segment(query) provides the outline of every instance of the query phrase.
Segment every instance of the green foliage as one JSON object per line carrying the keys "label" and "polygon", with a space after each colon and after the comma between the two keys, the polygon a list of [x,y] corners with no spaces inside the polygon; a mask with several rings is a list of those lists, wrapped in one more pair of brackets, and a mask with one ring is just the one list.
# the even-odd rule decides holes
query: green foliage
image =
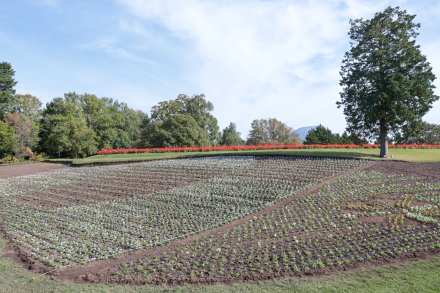
{"label": "green foliage", "polygon": [[420,126],[420,128],[417,132],[417,135],[412,135],[408,132],[404,132],[396,139],[397,143],[404,143],[427,144],[440,144],[440,125],[432,123],[423,122]]}
{"label": "green foliage", "polygon": [[299,135],[290,127],[289,127],[284,123],[274,118],[267,119],[258,119],[254,120],[251,124],[251,130],[248,137],[247,144],[251,145],[268,144],[289,144],[300,143]]}
{"label": "green foliage", "polygon": [[415,15],[410,15],[404,10],[388,7],[383,12],[377,13],[371,20],[358,19],[350,21],[351,28],[349,32],[351,49],[345,54],[342,64],[340,85],[344,88],[341,94],[341,101],[337,102],[338,107],[344,107],[344,112],[348,126],[347,129],[363,138],[376,138],[380,135],[382,147],[381,156],[387,157],[387,137],[390,133],[394,138],[402,131],[410,132],[417,129],[416,125],[421,123],[421,118],[430,110],[432,103],[440,98],[433,93],[435,76],[430,65],[425,56],[421,53],[420,48],[415,42],[420,24],[413,22]]}
{"label": "green foliage", "polygon": [[210,137],[208,132],[200,126],[192,116],[188,114],[173,114],[163,120],[156,120],[146,126],[142,136],[143,137],[142,144],[147,147],[170,147],[177,146],[175,147],[190,146],[201,146],[210,144]]}
{"label": "green foliage", "polygon": [[96,138],[99,149],[124,148],[133,147],[139,142],[142,126],[147,117],[143,112],[130,109],[125,103],[120,103],[110,98],[99,98],[94,95],[86,94],[77,97],[82,103],[88,127],[96,133]]}
{"label": "green foliage", "polygon": [[0,65],[0,119],[4,119],[5,114],[10,111],[9,110],[11,100],[15,93],[15,89],[14,88],[17,83],[14,79],[15,72],[12,67],[10,63],[2,62]]}
{"label": "green foliage", "polygon": [[15,136],[12,128],[6,123],[0,120],[0,158],[1,158],[8,155],[12,155],[15,143]]}
{"label": "green foliage", "polygon": [[339,134],[333,134],[330,129],[327,128],[322,125],[319,125],[319,126],[309,131],[304,142],[304,144],[337,144],[342,142],[342,140]]}
{"label": "green foliage", "polygon": [[232,122],[223,130],[220,142],[221,145],[244,145],[245,141],[241,138],[240,131],[239,133],[236,129],[236,124]]}
{"label": "green foliage", "polygon": [[76,93],[70,93],[65,95],[64,99],[60,98],[55,98],[52,102],[48,103],[43,114],[42,123],[42,128],[40,134],[42,140],[41,149],[46,153],[52,156],[60,156],[82,157],[90,155],[96,152],[97,148],[96,136],[94,131],[88,127],[81,101]]}
{"label": "green foliage", "polygon": [[330,129],[327,128],[320,124],[319,126],[309,131],[303,144],[356,144],[360,145],[368,143],[368,141],[364,139],[359,138],[356,134],[349,134],[345,131],[342,136],[336,133],[337,134],[332,133]]}
{"label": "green foliage", "polygon": [[14,132],[16,138],[14,145],[14,152],[17,157],[21,159],[33,157],[32,147],[33,149],[36,145],[37,147],[39,126],[36,121],[32,121],[31,118],[23,114],[17,112],[6,114],[6,122],[10,125]]}
{"label": "green foliage", "polygon": [[33,121],[38,122],[40,120],[42,112],[41,109],[42,104],[40,100],[36,97],[32,95],[28,94],[15,94],[11,99],[9,110],[10,113],[18,113],[27,117]]}
{"label": "green foliage", "polygon": [[62,98],[56,98],[47,104],[43,115],[40,134],[41,138],[40,150],[52,156],[62,156],[81,157],[93,154],[98,149],[126,148],[138,146],[141,133],[141,128],[149,118],[142,112],[131,109],[124,103],[120,103],[110,98],[99,98],[94,95],[88,94],[79,95],[75,93],[68,93]]}
{"label": "green foliage", "polygon": [[153,122],[158,121],[166,121],[176,114],[191,115],[200,128],[206,131],[209,135],[210,144],[214,145],[218,144],[219,136],[219,129],[217,119],[210,113],[214,110],[213,104],[205,99],[205,95],[201,94],[190,97],[181,93],[176,99],[167,101],[160,102],[158,105],[152,107],[151,114],[151,119]]}

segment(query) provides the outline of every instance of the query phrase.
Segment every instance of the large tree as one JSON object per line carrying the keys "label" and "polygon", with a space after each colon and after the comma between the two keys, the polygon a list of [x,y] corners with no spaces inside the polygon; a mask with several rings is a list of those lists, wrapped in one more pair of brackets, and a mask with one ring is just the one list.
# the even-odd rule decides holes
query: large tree
{"label": "large tree", "polygon": [[39,138],[38,136],[41,116],[42,113],[41,108],[41,101],[36,97],[29,94],[21,95],[23,94],[15,94],[10,100],[8,108],[8,112],[5,116],[5,120],[11,127],[14,131],[16,139],[15,141],[14,152],[16,156],[22,159],[26,157],[31,157],[36,146],[37,146]]}
{"label": "large tree", "polygon": [[13,130],[7,123],[0,120],[0,159],[8,155],[12,155],[14,150],[15,142],[15,138]]}
{"label": "large tree", "polygon": [[219,138],[219,131],[218,122],[211,112],[213,111],[214,107],[212,103],[206,100],[204,94],[196,95],[190,97],[181,93],[175,100],[163,101],[152,107],[151,114],[151,121],[166,121],[172,116],[178,114],[188,115],[192,116],[199,126],[199,127],[203,129],[209,134],[210,140],[210,144],[214,145],[218,144]]}
{"label": "large tree", "polygon": [[41,108],[42,104],[40,100],[36,97],[32,95],[28,94],[16,94],[11,98],[10,103],[9,112],[14,113],[18,113],[27,117],[33,121],[39,121],[41,117],[42,112]]}
{"label": "large tree", "polygon": [[32,157],[33,155],[32,149],[37,146],[38,138],[38,132],[39,130],[34,121],[26,115],[15,112],[6,114],[6,121],[10,126],[13,130],[15,135],[15,142],[13,150],[14,150],[15,156],[21,159],[26,158]]}
{"label": "large tree", "polygon": [[81,157],[88,156],[96,152],[97,148],[96,135],[94,131],[88,126],[81,100],[75,93],[68,93],[62,98],[56,98],[47,104],[46,108],[43,113],[40,135],[41,139],[41,150],[52,156],[56,156]]}
{"label": "large tree", "polygon": [[96,133],[96,138],[99,149],[120,148],[136,147],[139,141],[142,127],[144,123],[148,118],[146,114],[140,111],[136,111],[130,108],[124,103],[119,102],[110,98],[100,98],[91,94],[77,95],[80,100],[83,107],[88,126]]}
{"label": "large tree", "polygon": [[420,24],[414,22],[415,15],[410,15],[404,10],[388,7],[382,12],[376,13],[372,19],[366,20],[362,19],[350,20],[350,50],[346,52],[342,63],[340,84],[343,88],[341,95],[341,100],[337,102],[338,107],[343,107],[347,123],[347,130],[363,138],[375,139],[379,137],[381,144],[380,157],[388,157],[388,140],[390,135],[394,138],[402,131],[414,131],[419,128],[415,125],[422,123],[422,118],[429,110],[438,97],[433,93],[435,76],[425,56],[421,53],[420,48],[415,42]]}
{"label": "large tree", "polygon": [[440,144],[440,125],[438,124],[423,122],[420,131],[418,131],[417,135],[405,135],[405,133],[401,136],[397,138],[397,143],[405,143],[428,144]]}
{"label": "large tree", "polygon": [[156,120],[148,124],[147,125],[143,132],[142,139],[142,145],[146,147],[173,147],[196,146],[210,145],[210,140],[209,133],[204,128],[200,127],[196,120],[191,115],[185,114],[176,114],[162,120]]}
{"label": "large tree", "polygon": [[11,100],[15,93],[15,89],[14,88],[17,83],[14,79],[15,72],[12,67],[10,63],[2,62],[0,65],[0,120],[4,119],[5,115],[9,110]]}
{"label": "large tree", "polygon": [[268,119],[258,119],[254,120],[251,124],[251,128],[247,142],[247,144],[251,145],[268,144],[285,144],[300,143],[299,135],[293,129],[282,122],[274,118],[270,118]]}
{"label": "large tree", "polygon": [[304,144],[334,144],[341,143],[341,137],[337,134],[332,133],[330,129],[327,128],[320,124],[319,126],[309,131],[304,142]]}
{"label": "large tree", "polygon": [[231,122],[223,131],[221,137],[220,144],[223,145],[227,145],[231,146],[238,145],[244,145],[245,141],[241,138],[241,134],[237,131],[235,123]]}

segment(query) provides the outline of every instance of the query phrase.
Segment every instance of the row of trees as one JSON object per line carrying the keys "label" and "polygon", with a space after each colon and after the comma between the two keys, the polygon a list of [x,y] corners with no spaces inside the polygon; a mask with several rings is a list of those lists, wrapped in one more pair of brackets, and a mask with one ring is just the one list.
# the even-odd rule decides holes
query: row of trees
{"label": "row of trees", "polygon": [[[252,120],[248,140],[243,140],[234,123],[230,123],[223,131],[219,131],[218,122],[212,113],[214,107],[212,103],[206,100],[203,94],[194,96],[180,95],[175,99],[161,102],[152,108],[149,116],[144,112],[131,109],[125,104],[109,98],[100,98],[91,94],[68,93],[61,97],[55,98],[43,108],[39,99],[31,95],[15,94],[14,71],[9,63],[0,63],[0,87],[0,158],[11,154],[20,158],[32,157],[35,151],[55,157],[81,157],[93,154],[100,149],[146,147],[197,146],[203,145],[286,144],[301,143],[299,136],[293,129],[275,118]],[[335,134],[325,127],[320,125],[309,132],[304,142],[306,144],[340,144],[353,143],[360,144],[369,142],[353,134]],[[417,136],[409,134],[400,136],[396,143],[440,143],[440,125],[423,123]]]}
{"label": "row of trees", "polygon": [[252,121],[252,128],[247,141],[243,140],[234,123],[231,123],[220,133],[217,119],[212,114],[214,107],[212,103],[206,100],[203,94],[194,96],[180,95],[174,100],[160,102],[151,109],[150,116],[141,111],[135,111],[126,105],[110,98],[100,98],[91,94],[68,93],[51,101],[43,108],[40,100],[36,96],[16,94],[14,88],[17,83],[14,79],[14,71],[9,63],[3,62],[0,67],[0,158],[11,155],[21,158],[32,157],[35,152],[44,153],[54,157],[83,157],[93,154],[99,149],[142,147],[157,147],[219,145],[265,144],[276,143],[299,143],[298,134],[285,124],[273,118]]}

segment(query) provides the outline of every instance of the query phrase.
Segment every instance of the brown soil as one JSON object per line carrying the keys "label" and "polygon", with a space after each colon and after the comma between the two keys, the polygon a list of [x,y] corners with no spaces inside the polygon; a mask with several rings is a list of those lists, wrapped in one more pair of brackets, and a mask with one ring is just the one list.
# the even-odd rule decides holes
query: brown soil
{"label": "brown soil", "polygon": [[397,161],[381,161],[374,165],[369,168],[372,170],[379,171],[384,173],[405,174],[413,175],[418,176],[424,176],[437,179],[440,179],[440,163],[416,163]]}
{"label": "brown soil", "polygon": [[364,223],[375,223],[373,224],[384,223],[385,221],[385,217],[383,216],[374,216],[370,217],[365,217],[361,219]]}
{"label": "brown soil", "polygon": [[0,179],[4,178],[15,177],[19,176],[30,175],[57,169],[65,168],[67,166],[60,164],[49,163],[39,162],[32,162],[30,163],[15,164],[5,165],[0,165]]}
{"label": "brown soil", "polygon": [[382,197],[377,198],[377,201],[381,203],[385,204],[391,207],[394,207],[397,201],[397,200],[386,197],[380,196]]}
{"label": "brown soil", "polygon": [[[367,166],[361,167],[320,182],[309,189],[265,209],[238,220],[229,223],[223,226],[207,230],[190,236],[184,239],[174,241],[170,243],[148,249],[143,249],[127,253],[116,258],[94,262],[82,265],[67,267],[52,273],[58,278],[71,280],[77,282],[108,282],[112,273],[117,266],[128,261],[144,257],[145,255],[159,253],[173,247],[188,243],[211,234],[224,231],[224,230],[251,220],[256,216],[262,215],[284,206],[297,199],[311,194],[316,192],[326,184],[333,182],[351,173],[361,170],[373,170],[388,173],[396,173],[421,176],[425,176],[433,180],[440,179],[440,163],[413,163],[390,161],[380,161],[378,162],[373,162]],[[410,258],[418,257],[423,258],[430,257],[440,252],[436,251],[430,253],[413,255],[413,254],[398,258],[386,259],[370,262],[368,261],[341,268],[313,272],[313,274],[326,274],[335,271],[374,266],[382,264],[405,262]],[[384,217],[370,217],[364,219],[369,223],[376,223],[384,221]],[[19,256],[29,266],[30,261],[34,265],[30,267],[37,268],[36,271],[41,271],[41,265],[35,265],[33,261],[26,257]],[[0,165],[0,178],[3,173]],[[19,254],[22,255],[24,251],[19,250]],[[410,225],[411,220],[406,219]],[[269,279],[275,276],[268,276]]]}

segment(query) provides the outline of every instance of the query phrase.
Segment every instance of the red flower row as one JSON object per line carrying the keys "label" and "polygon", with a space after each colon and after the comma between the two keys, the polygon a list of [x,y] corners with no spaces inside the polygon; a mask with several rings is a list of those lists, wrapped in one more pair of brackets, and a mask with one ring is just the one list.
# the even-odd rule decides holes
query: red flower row
{"label": "red flower row", "polygon": [[[340,149],[344,148],[349,149],[372,148],[380,148],[380,144],[366,144],[362,145],[350,144],[308,144],[310,145],[302,144],[268,144],[264,145],[256,145],[234,146],[205,146],[183,147],[152,148],[140,148],[118,149],[105,149],[97,152],[97,155],[130,153],[153,153],[176,152],[198,152],[221,151],[230,151],[253,150],[265,150],[288,149],[329,149],[331,148]],[[388,147],[393,148],[422,149],[440,149],[440,144],[392,144]]]}

